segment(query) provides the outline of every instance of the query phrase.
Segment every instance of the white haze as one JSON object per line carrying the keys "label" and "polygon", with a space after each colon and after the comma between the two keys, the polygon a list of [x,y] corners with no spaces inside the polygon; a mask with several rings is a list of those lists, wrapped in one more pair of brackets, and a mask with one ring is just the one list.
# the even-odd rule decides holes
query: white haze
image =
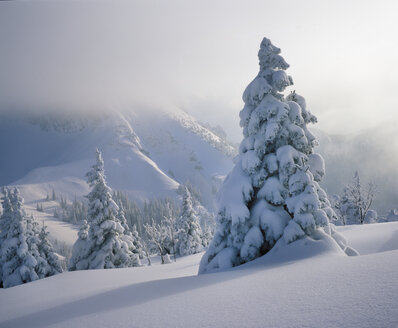
{"label": "white haze", "polygon": [[398,86],[398,65],[394,64],[398,56],[398,47],[395,39],[398,23],[395,17],[398,8],[397,1],[335,1],[331,2],[309,1],[167,1],[34,1],[0,2],[0,110],[41,109],[70,110],[120,108],[142,105],[156,107],[182,107],[202,120],[223,125],[232,139],[238,142],[242,136],[238,123],[238,113],[242,106],[241,95],[245,87],[258,72],[257,51],[262,37],[267,36],[282,49],[282,54],[292,67],[288,70],[295,82],[295,89],[306,98],[311,109],[319,118],[318,128],[335,133],[352,132],[385,122],[397,120],[398,99],[393,93]]}

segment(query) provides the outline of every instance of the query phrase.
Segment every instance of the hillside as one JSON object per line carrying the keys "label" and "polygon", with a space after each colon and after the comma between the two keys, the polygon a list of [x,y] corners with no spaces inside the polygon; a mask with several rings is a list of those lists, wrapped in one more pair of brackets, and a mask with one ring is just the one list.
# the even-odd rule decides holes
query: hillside
{"label": "hillside", "polygon": [[176,263],[125,269],[70,272],[38,281],[0,291],[0,327],[162,327],[166,326],[179,327],[326,327],[395,327],[398,323],[398,286],[396,278],[398,247],[398,223],[384,223],[375,225],[355,226],[340,229],[350,243],[366,256],[347,257],[323,241],[302,240],[270,253],[255,261],[229,271],[196,276],[201,254],[180,258]]}
{"label": "hillside", "polygon": [[210,209],[214,208],[214,195],[220,182],[219,177],[227,174],[231,167],[235,149],[226,141],[201,125],[192,117],[185,113],[177,110],[170,112],[165,111],[132,110],[120,112],[108,112],[95,119],[89,115],[42,114],[22,115],[3,114],[0,121],[0,147],[6,155],[0,162],[0,185],[12,184],[19,186],[27,204],[43,200],[53,189],[70,200],[87,194],[88,189],[84,176],[93,161],[95,148],[99,148],[103,153],[107,178],[111,187],[123,191],[133,200],[140,202],[153,198],[176,197],[176,190],[180,184],[189,181],[197,187],[203,196],[203,203]]}

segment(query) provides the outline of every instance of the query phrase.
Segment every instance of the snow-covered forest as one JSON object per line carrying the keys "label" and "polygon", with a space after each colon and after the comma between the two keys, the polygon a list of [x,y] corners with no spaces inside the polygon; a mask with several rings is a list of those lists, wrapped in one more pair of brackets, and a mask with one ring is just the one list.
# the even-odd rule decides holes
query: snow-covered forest
{"label": "snow-covered forest", "polygon": [[[375,18],[384,13],[382,26],[388,26],[388,15],[397,6],[392,2],[361,6],[361,17],[369,17],[364,25],[353,4],[333,3],[321,8],[318,3],[265,3],[255,0],[251,9],[241,2],[200,3],[172,1],[163,3],[112,2],[20,1],[0,2],[0,44],[5,45],[0,70],[0,327],[373,327],[398,327],[398,183],[397,115],[389,113],[397,104],[375,80],[395,85],[398,74],[385,62],[395,51],[388,36],[377,35],[387,54],[385,59],[374,52],[360,34],[380,29]],[[331,31],[329,26],[340,13],[340,25]],[[370,67],[369,61],[379,61],[378,71]]]}

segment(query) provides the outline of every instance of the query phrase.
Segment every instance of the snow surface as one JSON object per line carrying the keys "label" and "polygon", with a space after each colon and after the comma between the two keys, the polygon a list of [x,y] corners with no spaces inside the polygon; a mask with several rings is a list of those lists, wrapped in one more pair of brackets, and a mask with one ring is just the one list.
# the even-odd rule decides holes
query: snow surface
{"label": "snow surface", "polygon": [[369,224],[359,225],[350,225],[337,227],[337,231],[343,234],[349,241],[349,245],[358,251],[361,255],[365,255],[378,252],[383,252],[398,249],[398,224],[395,222],[388,222],[386,223]]}
{"label": "snow surface", "polygon": [[[398,269],[398,222],[339,228],[350,244],[358,249],[362,256],[350,257],[342,255],[341,250],[326,242],[304,239],[274,250],[263,257],[239,267],[228,271],[197,276],[198,265],[202,253],[178,259],[176,263],[135,268],[70,272],[16,287],[0,290],[0,327],[207,327],[398,327],[398,281],[396,273]],[[388,241],[390,246],[382,251],[379,240]]]}

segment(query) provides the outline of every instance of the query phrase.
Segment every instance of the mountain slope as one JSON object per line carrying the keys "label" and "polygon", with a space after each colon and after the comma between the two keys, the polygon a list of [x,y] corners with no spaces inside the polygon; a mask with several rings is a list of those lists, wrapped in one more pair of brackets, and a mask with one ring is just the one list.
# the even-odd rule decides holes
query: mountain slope
{"label": "mountain slope", "polygon": [[93,161],[95,148],[100,149],[103,153],[107,178],[111,187],[125,192],[133,200],[142,201],[156,197],[177,197],[176,191],[180,183],[186,183],[189,179],[204,196],[204,202],[210,209],[214,207],[213,195],[218,187],[219,181],[216,177],[227,174],[231,167],[234,148],[224,140],[202,126],[186,113],[159,111],[132,110],[121,112],[110,112],[98,115],[95,119],[88,115],[43,115],[28,116],[4,115],[0,121],[0,147],[6,155],[0,162],[0,185],[13,184],[19,185],[27,202],[34,202],[46,197],[53,189],[71,200],[87,193],[84,176]]}

